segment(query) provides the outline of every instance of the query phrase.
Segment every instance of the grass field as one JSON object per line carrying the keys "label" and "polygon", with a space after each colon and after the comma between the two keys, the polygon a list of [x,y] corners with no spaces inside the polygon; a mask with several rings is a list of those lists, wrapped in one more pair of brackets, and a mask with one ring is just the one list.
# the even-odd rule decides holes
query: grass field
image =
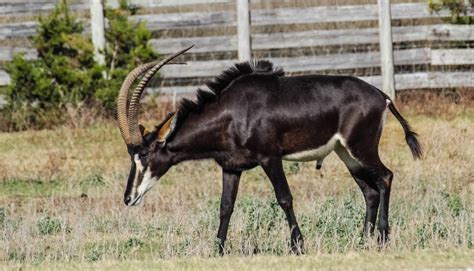
{"label": "grass field", "polygon": [[474,111],[472,106],[440,108],[445,113],[435,114],[407,106],[401,106],[401,111],[420,135],[425,151],[425,159],[414,162],[404,141],[402,129],[393,117],[389,117],[382,138],[380,149],[382,159],[395,174],[391,200],[391,243],[381,250],[374,239],[362,240],[360,236],[365,209],[362,195],[341,162],[333,153],[318,172],[312,163],[284,163],[295,200],[295,210],[305,238],[306,255],[298,257],[291,255],[288,248],[289,232],[284,216],[274,198],[270,183],[260,168],[244,173],[234,214],[231,221],[226,257],[218,257],[215,244],[218,224],[218,210],[221,186],[219,167],[212,161],[187,162],[174,167],[147,196],[143,205],[127,209],[121,201],[129,166],[129,159],[115,123],[100,123],[87,127],[0,134],[0,267],[7,269],[29,268],[50,269],[131,269],[225,269],[236,270],[259,269],[275,270],[329,268],[339,269],[422,268],[457,268],[474,267],[474,224],[473,220],[474,162]]}

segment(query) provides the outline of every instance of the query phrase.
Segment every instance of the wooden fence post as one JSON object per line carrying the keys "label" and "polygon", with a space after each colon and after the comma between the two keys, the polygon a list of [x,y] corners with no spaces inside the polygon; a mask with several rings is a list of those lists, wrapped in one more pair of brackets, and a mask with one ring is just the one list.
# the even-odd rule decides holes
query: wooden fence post
{"label": "wooden fence post", "polygon": [[395,96],[395,91],[394,72],[392,38],[391,19],[390,4],[390,0],[378,0],[379,20],[379,30],[380,46],[381,64],[381,68],[383,79],[383,84],[382,90],[393,99]]}
{"label": "wooden fence post", "polygon": [[103,53],[105,46],[105,39],[104,16],[104,11],[103,7],[102,0],[90,0],[91,25],[92,40],[94,47],[95,59],[99,64],[104,65],[105,63],[105,57]]}
{"label": "wooden fence post", "polygon": [[238,53],[239,61],[249,61],[251,58],[251,48],[250,25],[250,17],[249,4],[249,0],[237,0],[237,17],[238,39]]}

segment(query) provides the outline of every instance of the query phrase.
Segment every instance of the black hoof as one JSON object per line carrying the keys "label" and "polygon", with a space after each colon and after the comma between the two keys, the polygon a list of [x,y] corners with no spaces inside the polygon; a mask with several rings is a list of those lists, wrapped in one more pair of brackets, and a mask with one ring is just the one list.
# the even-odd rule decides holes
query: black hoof
{"label": "black hoof", "polygon": [[216,243],[217,243],[218,252],[219,256],[224,256],[225,254],[224,243],[225,242],[218,239]]}
{"label": "black hoof", "polygon": [[389,245],[390,241],[389,235],[387,231],[381,231],[379,236],[377,240],[380,247],[383,248],[387,247]]}
{"label": "black hoof", "polygon": [[297,255],[301,255],[305,254],[304,249],[304,241],[302,237],[300,235],[297,239],[293,239],[291,242],[291,250],[293,254]]}

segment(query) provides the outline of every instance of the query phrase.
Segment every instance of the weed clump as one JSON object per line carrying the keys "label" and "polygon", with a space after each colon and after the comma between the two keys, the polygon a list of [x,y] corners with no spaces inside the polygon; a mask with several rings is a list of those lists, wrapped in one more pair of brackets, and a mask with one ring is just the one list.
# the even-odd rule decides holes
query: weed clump
{"label": "weed clump", "polygon": [[48,216],[41,218],[37,223],[37,228],[40,235],[51,235],[59,233],[62,229],[63,227],[62,222],[58,219],[52,218]]}

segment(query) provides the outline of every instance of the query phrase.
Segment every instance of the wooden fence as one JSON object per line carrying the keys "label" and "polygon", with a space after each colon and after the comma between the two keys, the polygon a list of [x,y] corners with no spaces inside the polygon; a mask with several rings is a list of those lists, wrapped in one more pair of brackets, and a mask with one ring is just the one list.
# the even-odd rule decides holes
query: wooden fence
{"label": "wooden fence", "polygon": [[[251,2],[252,46],[253,56],[269,58],[290,73],[322,73],[355,74],[377,86],[381,86],[380,67],[380,57],[378,49],[377,7],[375,3],[361,4],[360,0],[344,0],[338,5],[321,5],[322,0],[308,0],[305,6],[298,6],[298,1],[270,1],[256,0]],[[188,66],[167,66],[161,71],[162,80],[158,80],[150,91],[159,91],[165,93],[174,93],[173,97],[192,92],[208,78],[216,75],[237,61],[236,11],[233,7],[234,0],[131,0],[136,4],[153,13],[135,15],[131,18],[136,21],[144,21],[155,34],[150,43],[160,54],[167,54],[193,43],[197,45],[186,58]],[[425,1],[421,1],[399,0],[391,6],[393,25],[394,58],[395,66],[399,68],[395,77],[397,90],[424,88],[474,87],[474,25],[453,25],[445,23],[443,19],[449,18],[449,13],[430,14]],[[23,0],[6,0],[0,7],[0,16],[31,18],[31,14],[53,10],[56,1],[50,0],[29,1]],[[20,21],[16,19],[11,22],[0,23],[0,40],[15,41],[34,35],[37,23],[33,21]],[[0,64],[10,61],[15,53],[23,52],[29,60],[37,58],[35,50],[26,46],[4,46],[0,44]],[[88,12],[88,1],[73,1],[72,10]],[[10,78],[0,66],[0,86],[8,84]],[[181,5],[175,10],[166,8],[174,5]],[[109,5],[116,6],[118,1],[111,1]],[[86,31],[90,31],[85,18]],[[468,15],[474,15],[472,9]]]}

